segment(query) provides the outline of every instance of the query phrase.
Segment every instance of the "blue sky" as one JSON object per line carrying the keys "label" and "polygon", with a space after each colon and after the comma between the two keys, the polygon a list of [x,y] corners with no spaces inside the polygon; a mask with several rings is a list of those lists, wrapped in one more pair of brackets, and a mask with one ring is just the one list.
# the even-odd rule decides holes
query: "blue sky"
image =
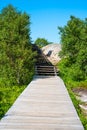
{"label": "blue sky", "polygon": [[82,19],[83,19],[87,18],[87,0],[54,0],[0,0],[0,10],[4,7],[5,7],[9,4],[11,4],[16,7],[19,11],[26,12],[30,15],[31,19],[31,35],[32,41],[35,41],[38,37],[42,38],[46,38],[48,41],[56,43],[60,43],[60,34],[59,36],[57,27],[59,26],[63,26],[62,27],[67,24],[68,19],[69,21],[70,15],[73,15]]}

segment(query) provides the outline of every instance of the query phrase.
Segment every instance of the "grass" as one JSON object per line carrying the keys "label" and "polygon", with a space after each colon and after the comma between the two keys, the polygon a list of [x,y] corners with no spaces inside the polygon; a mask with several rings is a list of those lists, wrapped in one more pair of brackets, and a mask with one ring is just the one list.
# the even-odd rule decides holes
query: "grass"
{"label": "grass", "polygon": [[16,99],[24,89],[26,86],[14,86],[4,87],[6,86],[2,87],[0,85],[0,120],[12,105]]}

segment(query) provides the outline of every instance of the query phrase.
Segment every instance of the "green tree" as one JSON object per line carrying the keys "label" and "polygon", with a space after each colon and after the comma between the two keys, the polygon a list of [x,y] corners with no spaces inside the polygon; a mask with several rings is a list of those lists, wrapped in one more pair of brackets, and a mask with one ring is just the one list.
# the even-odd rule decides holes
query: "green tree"
{"label": "green tree", "polygon": [[26,13],[22,13],[18,11],[16,11],[18,10],[11,5],[8,5],[6,8],[2,9],[1,13],[0,14],[0,78],[1,82],[3,78],[4,81],[6,81],[6,85],[8,80],[8,84],[27,84],[29,81],[29,77],[31,77],[33,71],[34,63],[35,60],[34,57],[36,54],[37,53],[33,53],[32,50],[30,34],[30,17]]}
{"label": "green tree", "polygon": [[69,21],[68,21],[66,26],[62,27],[58,27],[58,28],[60,32],[59,32],[61,36],[61,40],[62,50],[60,53],[60,56],[63,58],[67,59],[67,66],[71,68],[67,71],[73,76],[71,76],[75,81],[75,79],[78,80],[82,80],[87,78],[87,19],[83,20],[80,19],[73,16],[71,16]]}
{"label": "green tree", "polygon": [[44,38],[37,38],[35,42],[36,45],[41,48],[49,44],[51,44],[51,42],[47,42],[49,41]]}

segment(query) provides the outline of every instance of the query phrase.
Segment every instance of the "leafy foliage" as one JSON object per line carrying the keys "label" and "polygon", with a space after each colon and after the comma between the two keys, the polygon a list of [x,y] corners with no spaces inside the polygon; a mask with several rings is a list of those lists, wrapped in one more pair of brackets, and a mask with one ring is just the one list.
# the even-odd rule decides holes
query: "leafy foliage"
{"label": "leafy foliage", "polygon": [[1,87],[0,85],[0,118],[4,117],[3,116],[7,111],[16,99],[23,90],[24,90],[25,86],[20,86],[22,87],[17,86],[7,87]]}
{"label": "leafy foliage", "polygon": [[84,115],[79,106],[80,102],[80,101],[76,99],[76,95],[75,94],[72,90],[73,90],[73,88],[85,87],[87,90],[87,19],[83,20],[80,20],[80,19],[73,16],[71,16],[69,21],[68,21],[66,26],[62,27],[59,27],[61,37],[61,41],[62,49],[60,53],[61,60],[58,64],[58,67],[60,71],[60,75],[63,79],[65,83],[70,95],[75,107],[82,122],[85,130],[87,130],[87,119]]}
{"label": "leafy foliage", "polygon": [[49,42],[44,38],[37,38],[35,42],[36,45],[41,48],[49,44],[51,44],[51,42]]}
{"label": "leafy foliage", "polygon": [[71,16],[69,22],[68,20],[67,25],[62,28],[63,27],[59,27],[61,37],[62,47],[62,51],[60,52],[60,56],[65,59],[62,60],[67,60],[67,65],[69,66],[68,73],[69,73],[73,76],[71,76],[72,79],[77,81],[84,80],[87,78],[87,19],[83,20],[85,21],[78,19],[80,18],[77,18],[73,16]]}
{"label": "leafy foliage", "polygon": [[6,8],[2,9],[2,10],[0,13],[0,118],[4,115],[16,99],[19,95],[24,89],[25,88],[25,84],[28,84],[31,80],[34,73],[34,67],[36,52],[33,52],[32,49],[30,34],[30,16],[25,13],[18,12],[16,8],[15,9],[12,5],[8,5]]}
{"label": "leafy foliage", "polygon": [[19,84],[17,85],[28,84],[29,82],[29,76],[30,78],[33,74],[34,70],[34,60],[35,62],[34,56],[37,54],[32,52],[31,42],[30,33],[30,18],[26,13],[22,13],[18,11],[16,11],[18,10],[11,5],[8,5],[6,8],[2,9],[1,13],[0,14],[0,78],[0,83],[1,83],[7,86],[12,85],[14,85]]}

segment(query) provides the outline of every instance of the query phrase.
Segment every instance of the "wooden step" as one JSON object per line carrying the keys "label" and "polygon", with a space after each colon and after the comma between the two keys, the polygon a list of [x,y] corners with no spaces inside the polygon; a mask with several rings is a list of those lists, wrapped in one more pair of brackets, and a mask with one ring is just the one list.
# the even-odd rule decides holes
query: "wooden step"
{"label": "wooden step", "polygon": [[42,75],[53,76],[57,75],[56,70],[54,66],[43,66],[45,65],[41,66],[43,65],[37,65],[39,66],[35,66],[35,74],[38,75]]}

